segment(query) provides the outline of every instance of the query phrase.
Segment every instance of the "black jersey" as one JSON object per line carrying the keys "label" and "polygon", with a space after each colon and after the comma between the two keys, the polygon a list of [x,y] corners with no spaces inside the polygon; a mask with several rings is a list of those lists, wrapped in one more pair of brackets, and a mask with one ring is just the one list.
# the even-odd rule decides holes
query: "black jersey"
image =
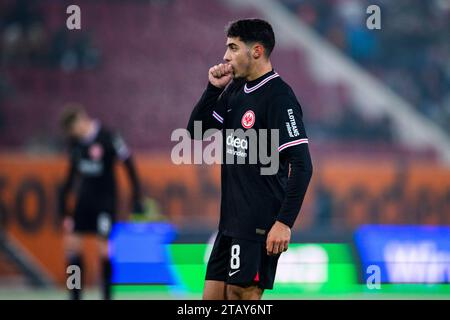
{"label": "black jersey", "polygon": [[70,156],[72,165],[80,176],[80,198],[87,196],[92,197],[107,195],[114,195],[116,191],[116,183],[114,166],[117,156],[125,160],[129,155],[128,149],[120,136],[111,132],[96,122],[96,129],[92,136],[88,139],[84,141],[72,141],[70,148]]}
{"label": "black jersey", "polygon": [[[221,167],[222,182],[221,211],[219,229],[223,234],[233,237],[257,240],[264,240],[273,223],[278,220],[292,227],[298,214],[311,177],[312,169],[308,148],[308,140],[302,120],[302,110],[292,90],[280,77],[276,72],[272,71],[249,83],[242,80],[233,81],[224,91],[210,84],[194,109],[188,127],[192,135],[195,121],[202,121],[202,131],[212,128],[221,129],[223,134],[223,163]],[[270,146],[275,136],[271,130],[277,131],[279,137],[275,150],[279,157],[279,166],[275,173],[270,175],[261,175],[261,168],[265,166],[260,161],[252,162],[250,158],[252,148],[260,148],[263,129],[267,130],[266,148],[270,151]],[[252,129],[258,138],[252,141],[249,136],[241,137],[235,134],[240,129],[245,133]]]}
{"label": "black jersey", "polygon": [[59,209],[61,214],[66,214],[66,195],[74,183],[76,177],[80,180],[77,192],[77,204],[76,208],[83,208],[84,211],[89,211],[84,208],[94,207],[99,209],[105,209],[110,211],[114,211],[116,203],[116,184],[115,165],[118,160],[123,161],[128,170],[133,189],[134,200],[139,199],[139,185],[129,149],[123,139],[119,134],[104,127],[97,121],[95,121],[95,128],[90,136],[83,140],[71,140],[69,144],[69,150],[70,164],[69,173],[63,186],[59,201]]}

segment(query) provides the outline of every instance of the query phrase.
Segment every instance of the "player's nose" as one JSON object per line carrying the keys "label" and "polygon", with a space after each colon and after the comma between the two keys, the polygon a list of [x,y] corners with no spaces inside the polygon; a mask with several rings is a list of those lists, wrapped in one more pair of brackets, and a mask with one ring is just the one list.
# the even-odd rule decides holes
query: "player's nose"
{"label": "player's nose", "polygon": [[224,55],[223,60],[228,63],[231,61],[230,57],[228,53],[228,50],[227,50]]}

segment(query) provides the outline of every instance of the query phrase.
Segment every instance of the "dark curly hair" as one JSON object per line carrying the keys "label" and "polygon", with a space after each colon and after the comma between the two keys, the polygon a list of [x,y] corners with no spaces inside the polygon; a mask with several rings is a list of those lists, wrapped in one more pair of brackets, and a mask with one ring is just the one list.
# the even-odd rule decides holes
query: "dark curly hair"
{"label": "dark curly hair", "polygon": [[249,44],[258,42],[262,44],[265,49],[265,54],[267,58],[269,57],[274,48],[275,44],[275,36],[271,25],[266,21],[259,19],[244,19],[230,22],[226,28],[227,37],[234,38],[238,38],[245,43]]}

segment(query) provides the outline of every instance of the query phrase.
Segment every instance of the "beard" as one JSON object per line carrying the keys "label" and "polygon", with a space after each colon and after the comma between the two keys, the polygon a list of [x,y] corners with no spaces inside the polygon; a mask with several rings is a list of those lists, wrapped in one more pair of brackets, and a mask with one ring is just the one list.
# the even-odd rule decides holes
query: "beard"
{"label": "beard", "polygon": [[249,55],[247,61],[244,62],[238,66],[238,70],[242,71],[237,73],[235,68],[233,68],[233,79],[235,80],[239,80],[246,79],[250,73],[251,68],[250,57]]}

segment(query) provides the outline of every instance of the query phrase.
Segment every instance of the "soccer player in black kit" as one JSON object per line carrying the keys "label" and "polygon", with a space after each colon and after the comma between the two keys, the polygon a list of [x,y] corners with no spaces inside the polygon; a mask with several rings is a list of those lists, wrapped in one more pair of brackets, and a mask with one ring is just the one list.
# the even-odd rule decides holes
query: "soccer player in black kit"
{"label": "soccer player in black kit", "polygon": [[214,66],[209,69],[207,87],[192,113],[187,127],[192,138],[197,124],[201,120],[202,133],[209,129],[216,128],[222,130],[224,153],[246,158],[251,147],[247,140],[243,140],[227,132],[240,129],[245,131],[265,129],[278,131],[279,138],[275,149],[279,157],[279,166],[277,172],[271,175],[261,175],[261,163],[252,164],[246,159],[244,164],[223,162],[221,166],[221,209],[219,229],[207,267],[203,299],[261,299],[264,289],[272,289],[274,281],[278,259],[281,253],[287,250],[291,235],[291,229],[299,212],[312,175],[312,166],[308,146],[308,141],[303,124],[301,107],[293,91],[273,69],[269,58],[275,44],[275,37],[271,26],[268,22],[258,19],[245,19],[230,23],[227,29],[227,47],[223,63]]}
{"label": "soccer player in black kit", "polygon": [[[83,276],[83,263],[81,253],[82,234],[97,234],[102,272],[102,298],[106,300],[111,299],[111,284],[112,270],[108,252],[108,238],[112,226],[116,219],[116,203],[117,199],[116,190],[115,165],[118,159],[124,164],[132,186],[132,207],[133,213],[142,213],[143,209],[141,202],[140,188],[136,171],[130,151],[121,136],[105,127],[98,120],[90,118],[83,109],[74,107],[64,111],[61,117],[61,124],[69,140],[69,155],[70,163],[67,176],[62,186],[59,196],[59,211],[64,216],[63,225],[65,232],[65,251],[68,265],[78,265]],[[75,207],[71,216],[67,207],[67,197],[77,179],[79,180]],[[77,300],[81,298],[81,289],[72,289],[71,294],[71,299]]]}

